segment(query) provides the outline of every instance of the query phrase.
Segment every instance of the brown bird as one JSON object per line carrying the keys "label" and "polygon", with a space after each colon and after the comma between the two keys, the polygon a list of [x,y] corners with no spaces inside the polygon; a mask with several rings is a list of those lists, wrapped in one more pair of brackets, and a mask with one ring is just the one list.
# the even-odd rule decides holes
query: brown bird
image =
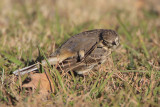
{"label": "brown bird", "polygon": [[[56,65],[58,62],[61,68],[65,71],[70,71],[70,70],[74,71],[79,74],[82,74],[89,71],[96,66],[105,62],[107,58],[111,53],[111,52],[119,46],[119,39],[118,35],[114,30],[104,29],[93,29],[95,30],[86,31],[73,36],[64,43],[53,53],[52,53],[48,59],[48,62],[52,65]],[[15,71],[13,73],[16,75],[20,74],[21,75],[37,70],[39,67],[40,63],[39,62],[37,63],[32,65]],[[48,65],[44,59],[41,64],[42,64],[42,66]]]}

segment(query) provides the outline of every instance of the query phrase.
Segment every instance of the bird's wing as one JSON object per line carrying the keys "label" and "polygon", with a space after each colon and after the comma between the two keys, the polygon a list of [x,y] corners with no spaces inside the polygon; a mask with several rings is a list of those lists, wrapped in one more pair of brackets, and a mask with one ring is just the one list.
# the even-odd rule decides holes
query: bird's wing
{"label": "bird's wing", "polygon": [[103,60],[103,55],[104,57],[107,52],[105,49],[101,48],[95,48],[91,53],[86,55],[84,59],[80,61],[77,61],[77,56],[70,58],[69,58],[65,60],[61,62],[63,63],[58,64],[61,65],[58,67],[62,68],[60,69],[66,71],[70,71],[72,70],[78,72],[76,71],[80,71],[91,68],[101,63],[101,60]]}
{"label": "bird's wing", "polygon": [[96,43],[100,42],[99,41],[99,32],[102,30],[91,30],[93,31],[89,31],[83,32],[79,34],[73,36],[69,39],[56,50],[56,52],[50,55],[51,58],[56,57],[58,56],[59,58],[59,62],[61,62],[66,59],[72,57],[77,56],[78,53],[80,56],[79,52],[83,52],[84,50],[84,56],[82,55],[84,57],[85,57],[93,51],[96,46]]}
{"label": "bird's wing", "polygon": [[70,71],[80,71],[90,68],[91,66],[95,66],[96,65],[98,61],[96,60],[92,57],[88,56],[87,59],[88,60],[84,60],[80,62],[77,62],[77,58],[73,57],[74,58],[69,58],[65,60],[61,63],[59,64],[60,66],[58,67],[62,70],[67,71],[65,72]]}

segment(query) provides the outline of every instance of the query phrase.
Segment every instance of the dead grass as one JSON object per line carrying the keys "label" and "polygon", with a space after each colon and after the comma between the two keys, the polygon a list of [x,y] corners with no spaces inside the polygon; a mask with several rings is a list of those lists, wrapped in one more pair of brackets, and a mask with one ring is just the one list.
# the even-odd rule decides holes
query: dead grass
{"label": "dead grass", "polygon": [[[50,0],[46,1],[42,0],[37,1],[31,0],[2,0],[0,6],[0,75],[1,79],[0,86],[0,106],[76,106],[158,106],[160,102],[160,47],[159,43],[160,39],[160,19],[159,2],[158,0],[153,1],[149,0],[129,0],[107,0],[109,1],[101,0],[81,0]],[[92,72],[84,76],[79,76],[69,75],[68,73],[62,74],[60,79],[54,79],[58,90],[53,93],[50,93],[46,98],[38,94],[38,90],[30,94],[26,94],[24,89],[20,91],[24,77],[15,81],[12,73],[15,69],[20,68],[34,62],[40,56],[37,47],[40,46],[47,57],[51,53],[66,40],[71,36],[85,30],[93,29],[96,28],[101,28],[114,29],[119,33],[122,46],[109,58],[107,63],[101,66],[97,72]],[[61,83],[65,86],[63,88]]]}

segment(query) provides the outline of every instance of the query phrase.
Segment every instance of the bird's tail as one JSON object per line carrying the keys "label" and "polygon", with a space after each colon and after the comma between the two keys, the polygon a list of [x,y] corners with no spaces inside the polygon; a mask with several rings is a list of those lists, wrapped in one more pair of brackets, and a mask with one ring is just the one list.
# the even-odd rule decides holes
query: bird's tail
{"label": "bird's tail", "polygon": [[32,65],[31,65],[27,67],[20,69],[17,70],[13,72],[13,74],[18,75],[23,75],[30,72],[37,70],[39,67],[39,63],[37,63]]}
{"label": "bird's tail", "polygon": [[[36,63],[27,67],[25,67],[21,69],[19,69],[13,72],[13,74],[18,75],[23,75],[30,72],[37,70],[39,67],[40,63],[38,63],[40,62]],[[50,64],[54,65],[58,63],[58,61],[59,61],[57,57],[51,57],[53,58],[49,58],[48,61]],[[41,64],[43,66],[47,65],[47,64],[46,60],[43,60]]]}

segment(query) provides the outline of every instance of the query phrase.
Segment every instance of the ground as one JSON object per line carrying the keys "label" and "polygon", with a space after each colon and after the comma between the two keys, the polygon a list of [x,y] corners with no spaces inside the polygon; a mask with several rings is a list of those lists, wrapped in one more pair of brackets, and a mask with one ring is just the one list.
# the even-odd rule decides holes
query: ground
{"label": "ground", "polygon": [[[158,106],[160,103],[160,43],[159,45],[160,37],[160,7],[159,9],[160,1],[158,0],[106,0],[59,0],[46,0],[48,1],[40,0],[36,1],[32,0],[2,0],[0,4],[0,79],[0,106],[76,106],[150,106]],[[98,71],[93,71],[83,76],[69,74],[64,72],[58,73],[53,77],[52,82],[55,82],[56,86],[55,91],[49,93],[47,97],[40,94],[38,89],[30,94],[26,94],[26,90],[22,88],[22,81],[27,76],[23,76],[16,80],[12,72],[17,69],[32,63],[42,56],[37,49],[41,49],[46,57],[48,56],[66,40],[72,36],[83,31],[94,29],[99,29],[97,28],[112,29],[117,31],[120,37],[121,46],[109,57],[107,62],[100,67]],[[55,69],[48,68],[52,71]]]}

